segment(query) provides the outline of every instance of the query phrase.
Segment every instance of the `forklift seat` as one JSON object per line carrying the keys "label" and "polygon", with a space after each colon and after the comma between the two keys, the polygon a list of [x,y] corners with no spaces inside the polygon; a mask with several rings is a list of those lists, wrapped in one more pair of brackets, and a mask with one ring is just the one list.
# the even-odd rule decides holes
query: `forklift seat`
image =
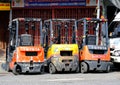
{"label": "forklift seat", "polygon": [[21,34],[20,37],[20,46],[32,46],[33,44],[33,40],[32,35],[28,34]]}
{"label": "forklift seat", "polygon": [[86,38],[86,44],[89,45],[96,45],[96,35],[87,35]]}

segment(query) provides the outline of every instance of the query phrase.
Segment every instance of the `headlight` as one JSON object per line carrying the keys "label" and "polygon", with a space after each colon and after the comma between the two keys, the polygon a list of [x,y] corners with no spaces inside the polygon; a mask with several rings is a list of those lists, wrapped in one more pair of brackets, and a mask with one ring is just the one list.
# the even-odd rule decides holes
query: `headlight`
{"label": "headlight", "polygon": [[120,50],[116,50],[115,52],[114,50],[114,55],[117,56],[119,56],[120,54]]}

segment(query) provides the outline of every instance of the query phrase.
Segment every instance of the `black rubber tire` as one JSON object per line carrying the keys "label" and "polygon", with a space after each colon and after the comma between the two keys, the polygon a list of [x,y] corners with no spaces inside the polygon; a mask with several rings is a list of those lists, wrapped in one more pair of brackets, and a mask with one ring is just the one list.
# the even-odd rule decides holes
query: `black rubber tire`
{"label": "black rubber tire", "polygon": [[14,65],[14,67],[12,71],[14,75],[19,75],[19,72],[17,72],[17,65]]}
{"label": "black rubber tire", "polygon": [[80,66],[81,72],[82,73],[87,73],[88,71],[88,66],[85,62],[81,62]]}
{"label": "black rubber tire", "polygon": [[109,65],[106,67],[106,71],[104,72],[109,73],[111,69],[111,66]]}
{"label": "black rubber tire", "polygon": [[44,66],[41,66],[40,70],[40,74],[44,74]]}
{"label": "black rubber tire", "polygon": [[51,63],[49,65],[49,73],[51,74],[55,74],[56,73],[56,69],[54,65]]}
{"label": "black rubber tire", "polygon": [[76,70],[76,73],[79,73],[80,71],[80,67],[78,66]]}

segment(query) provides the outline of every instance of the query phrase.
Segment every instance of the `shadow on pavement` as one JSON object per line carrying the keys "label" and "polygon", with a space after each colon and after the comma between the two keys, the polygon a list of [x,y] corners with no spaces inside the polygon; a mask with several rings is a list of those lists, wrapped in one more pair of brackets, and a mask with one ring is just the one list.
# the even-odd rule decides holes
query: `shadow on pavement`
{"label": "shadow on pavement", "polygon": [[6,70],[6,64],[4,63],[0,63],[0,74],[7,73],[8,73]]}
{"label": "shadow on pavement", "polygon": [[4,56],[5,54],[5,50],[4,49],[0,49],[0,57]]}

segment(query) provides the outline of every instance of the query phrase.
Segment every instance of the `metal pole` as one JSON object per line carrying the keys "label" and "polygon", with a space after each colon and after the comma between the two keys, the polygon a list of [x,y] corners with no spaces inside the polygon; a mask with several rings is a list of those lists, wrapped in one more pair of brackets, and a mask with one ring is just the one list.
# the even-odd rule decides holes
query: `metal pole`
{"label": "metal pole", "polygon": [[83,34],[83,46],[86,45],[86,29],[87,31],[86,24],[87,24],[86,19],[83,20],[84,26],[84,27],[83,31],[84,29]]}
{"label": "metal pole", "polygon": [[14,22],[16,22],[16,47],[18,47],[18,37],[19,25],[19,20],[18,19]]}
{"label": "metal pole", "polygon": [[106,25],[105,29],[106,33],[106,42],[107,48],[109,46],[109,42],[108,35],[108,22],[105,22],[105,27]]}
{"label": "metal pole", "polygon": [[100,16],[100,0],[98,0],[97,7],[97,17],[99,20]]}
{"label": "metal pole", "polygon": [[[17,52],[18,50],[17,51],[18,43],[18,37],[19,25],[19,20],[18,19],[14,22],[16,22],[16,47],[15,45],[16,53],[17,53],[19,52]],[[18,54],[17,55],[17,57],[15,58],[17,58],[16,61],[17,63],[18,61]]]}
{"label": "metal pole", "polygon": [[[96,45],[98,45],[99,35],[99,24],[98,22],[96,29]],[[97,7],[97,19],[100,19],[100,0],[98,0]]]}
{"label": "metal pole", "polygon": [[77,45],[78,43],[78,37],[77,32],[78,30],[77,25],[77,21],[75,19],[75,41]]}
{"label": "metal pole", "polygon": [[12,23],[12,0],[10,2],[10,9],[9,20],[10,25],[9,28],[13,27],[12,26],[11,21]]}
{"label": "metal pole", "polygon": [[40,44],[43,45],[43,38],[42,27],[42,20],[40,20]]}
{"label": "metal pole", "polygon": [[52,41],[53,37],[53,30],[52,26],[53,28],[52,24],[52,20],[50,20],[50,45],[54,44],[53,43]]}
{"label": "metal pole", "polygon": [[10,0],[10,7],[9,20],[9,24],[8,28],[9,32],[9,37],[8,50],[8,55],[10,55],[10,50],[11,42],[10,44],[11,38],[11,34],[12,22],[12,0]]}

